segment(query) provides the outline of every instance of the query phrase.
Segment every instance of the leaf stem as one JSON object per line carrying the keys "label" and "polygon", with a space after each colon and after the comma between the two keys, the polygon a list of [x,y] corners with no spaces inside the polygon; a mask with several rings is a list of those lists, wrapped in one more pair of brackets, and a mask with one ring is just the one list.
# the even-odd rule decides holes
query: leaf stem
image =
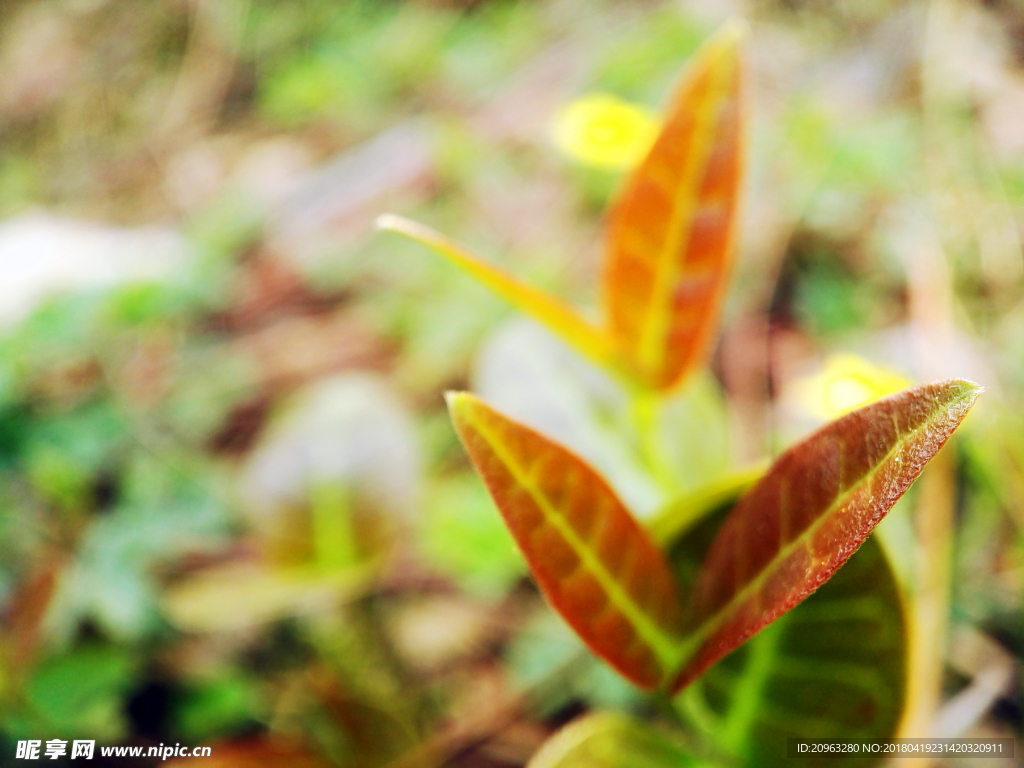
{"label": "leaf stem", "polygon": [[638,453],[644,467],[664,492],[671,492],[675,486],[672,469],[666,460],[660,434],[661,413],[663,401],[660,393],[648,388],[637,389],[630,392],[630,413],[636,435]]}
{"label": "leaf stem", "polygon": [[659,689],[652,693],[653,701],[658,711],[675,727],[684,731],[689,731],[688,724],[678,709],[675,699],[664,689]]}

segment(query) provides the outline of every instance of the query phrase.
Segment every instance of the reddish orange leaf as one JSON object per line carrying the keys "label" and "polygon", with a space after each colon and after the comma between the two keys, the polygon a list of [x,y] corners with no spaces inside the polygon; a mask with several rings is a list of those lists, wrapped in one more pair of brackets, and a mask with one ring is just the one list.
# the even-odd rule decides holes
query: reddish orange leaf
{"label": "reddish orange leaf", "polygon": [[503,415],[467,393],[449,394],[449,405],[454,424],[477,471],[481,475],[546,597],[593,651],[635,684],[649,688],[666,685],[679,667],[682,612],[674,578],[663,555],[599,474],[568,450]]}
{"label": "reddish orange leaf", "polygon": [[696,54],[669,107],[665,125],[650,152],[625,185],[612,211],[603,289],[608,328],[637,371],[652,386],[664,390],[679,384],[704,358],[715,327],[733,249],[738,192],[743,173],[744,113],[739,25],[728,25]]}
{"label": "reddish orange leaf", "polygon": [[909,388],[855,411],[821,429],[783,454],[754,488],[739,501],[716,536],[696,578],[692,601],[686,622],[691,631],[687,641],[686,661],[672,688],[679,690],[698,677],[709,665],[810,595],[852,555],[959,425],[983,388],[960,379]]}

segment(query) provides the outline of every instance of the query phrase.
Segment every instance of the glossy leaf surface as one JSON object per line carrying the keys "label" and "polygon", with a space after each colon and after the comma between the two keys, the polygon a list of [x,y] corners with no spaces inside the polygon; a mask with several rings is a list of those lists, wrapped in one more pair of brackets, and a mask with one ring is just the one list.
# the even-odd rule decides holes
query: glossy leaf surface
{"label": "glossy leaf surface", "polygon": [[650,385],[663,390],[679,384],[703,359],[713,335],[733,249],[738,195],[743,173],[744,119],[740,25],[728,25],[696,54],[670,104],[663,129],[649,153],[629,179],[613,208],[603,289],[607,321],[613,336],[640,376]]}
{"label": "glossy leaf surface", "polygon": [[687,659],[673,687],[678,690],[697,678],[708,666],[808,596],[845,562],[895,503],[960,423],[982,389],[969,381],[953,380],[911,388],[880,400],[827,425],[783,454],[759,483],[741,499],[719,531],[695,580],[686,622],[690,632]]}
{"label": "glossy leaf surface", "polygon": [[581,718],[568,725],[552,737],[531,760],[526,768],[682,768],[699,764],[685,750],[666,735],[639,720],[618,714],[601,713]]}
{"label": "glossy leaf surface", "polygon": [[401,234],[426,246],[466,272],[506,301],[546,326],[566,342],[597,363],[609,369],[616,369],[620,367],[612,338],[602,329],[589,322],[570,306],[542,291],[489,264],[448,238],[427,226],[393,214],[384,214],[375,221],[378,228]]}
{"label": "glossy leaf surface", "polygon": [[[834,576],[810,597],[721,660],[680,695],[681,711],[723,751],[744,766],[783,766],[791,763],[779,745],[792,737],[814,738],[887,739],[896,736],[906,694],[908,647],[907,620],[893,569],[877,534],[868,538]],[[691,588],[701,561],[736,499],[719,496],[714,509],[666,544],[670,560],[684,591]],[[871,764],[870,759],[855,761],[855,765]],[[809,767],[819,762],[807,758]]]}
{"label": "glossy leaf surface", "polygon": [[649,689],[667,684],[679,663],[682,611],[673,576],[660,550],[623,505],[601,476],[571,452],[521,424],[507,418],[468,393],[449,394],[449,406],[456,429],[476,469],[480,473],[546,597],[591,649],[634,683]]}

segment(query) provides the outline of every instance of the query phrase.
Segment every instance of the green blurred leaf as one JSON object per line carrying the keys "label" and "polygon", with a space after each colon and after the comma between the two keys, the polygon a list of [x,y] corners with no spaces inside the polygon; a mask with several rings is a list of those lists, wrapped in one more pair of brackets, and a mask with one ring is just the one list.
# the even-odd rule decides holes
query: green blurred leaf
{"label": "green blurred leaf", "polygon": [[668,543],[674,541],[693,525],[719,511],[731,509],[739,498],[761,478],[767,469],[767,465],[758,465],[732,473],[669,502],[648,521],[647,526],[654,539],[664,546]]}
{"label": "green blurred leaf", "polygon": [[565,727],[547,742],[528,764],[528,768],[683,768],[702,764],[666,734],[636,719],[617,714],[601,713],[582,718]]}
{"label": "green blurred leaf", "polygon": [[426,502],[426,512],[418,540],[429,562],[442,572],[455,576],[463,587],[473,593],[495,597],[505,593],[527,570],[506,527],[497,513],[485,487],[470,473],[437,481],[429,491]]}
{"label": "green blurred leaf", "polygon": [[811,254],[795,277],[794,308],[803,326],[815,334],[823,336],[834,336],[879,324],[886,319],[885,292],[888,286],[881,282],[883,276],[880,272],[869,277],[852,274],[842,266],[836,254],[822,251]]}
{"label": "green blurred leaf", "polygon": [[175,732],[183,738],[198,742],[229,734],[255,719],[259,711],[260,693],[254,681],[239,675],[231,675],[188,688],[175,702],[173,718],[175,723]]}
{"label": "green blurred leaf", "polygon": [[32,425],[30,435],[24,448],[24,458],[26,471],[31,481],[44,496],[66,507],[80,506],[87,503],[92,483],[97,473],[113,466],[129,438],[128,426],[113,406],[108,401],[90,404],[70,412],[38,417]]}
{"label": "green blurred leaf", "polygon": [[313,484],[310,490],[310,513],[315,564],[324,573],[352,567],[360,561],[360,543],[353,525],[353,493],[343,483],[321,482]]}
{"label": "green blurred leaf", "polygon": [[43,732],[54,733],[54,737],[65,738],[74,735],[107,740],[119,737],[123,731],[122,699],[134,679],[136,664],[127,650],[110,646],[86,646],[47,660],[35,669],[26,686],[27,713],[15,718],[15,722],[32,729],[33,735]]}
{"label": "green blurred leaf", "polygon": [[662,401],[662,407],[656,423],[656,436],[658,452],[670,474],[673,490],[696,489],[715,479],[727,480],[731,463],[728,418],[724,395],[720,386],[707,369],[696,371],[684,387]]}
{"label": "green blurred leaf", "polygon": [[94,518],[81,537],[76,559],[62,583],[60,594],[61,610],[54,612],[54,633],[71,637],[79,621],[88,617],[111,636],[123,640],[136,640],[161,627],[156,604],[158,589],[155,567],[187,553],[222,547],[228,524],[228,512],[215,476],[204,461],[165,453],[158,456],[141,451],[133,454],[124,469],[117,505],[107,514]]}
{"label": "green blurred leaf", "polygon": [[534,616],[509,646],[505,656],[518,686],[543,692],[533,704],[542,715],[552,715],[574,701],[580,701],[592,709],[612,709],[622,711],[640,711],[648,702],[643,692],[629,683],[611,668],[592,655],[573,630],[551,611],[543,609]]}
{"label": "green blurred leaf", "polygon": [[260,100],[265,116],[274,122],[287,126],[299,125],[336,104],[351,102],[360,89],[360,82],[354,79],[354,73],[344,60],[320,53],[312,53],[291,60],[284,64],[275,72],[269,73],[263,81]]}
{"label": "green blurred leaf", "polygon": [[319,117],[332,117],[359,128],[368,128],[374,125],[395,96],[430,79],[441,65],[446,36],[456,17],[448,9],[423,5],[396,5],[355,1],[348,6],[345,13],[323,19],[326,23],[307,31],[311,38],[306,45],[286,52],[283,56],[263,59],[265,73],[260,83],[259,100],[261,111],[268,120],[288,126],[301,125]]}
{"label": "green blurred leaf", "polygon": [[181,314],[186,307],[186,296],[180,288],[159,283],[150,283],[143,282],[121,287],[114,290],[106,301],[103,314],[106,321],[117,327],[125,326],[131,328],[166,319],[172,319]]}
{"label": "green blurred leaf", "polygon": [[40,384],[34,377],[50,378],[55,370],[68,369],[88,359],[93,349],[93,332],[102,304],[102,292],[92,291],[53,298],[43,303],[9,335],[0,342],[0,360],[9,371],[4,377],[4,384],[23,395],[28,384]]}

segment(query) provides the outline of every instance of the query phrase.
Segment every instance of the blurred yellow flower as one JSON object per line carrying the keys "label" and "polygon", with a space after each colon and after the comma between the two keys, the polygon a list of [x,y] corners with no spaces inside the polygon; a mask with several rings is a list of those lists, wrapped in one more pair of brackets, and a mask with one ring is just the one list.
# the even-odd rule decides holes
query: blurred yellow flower
{"label": "blurred yellow flower", "polygon": [[637,164],[650,148],[659,131],[660,123],[656,115],[646,107],[628,102],[611,94],[592,94],[576,100],[564,107],[555,115],[551,129],[554,142],[562,152],[585,164],[602,168],[617,169],[627,168]]}
{"label": "blurred yellow flower", "polygon": [[838,354],[828,358],[821,372],[813,376],[798,380],[795,384],[797,396],[802,407],[816,416],[825,419],[832,419],[879,398],[910,386],[910,382],[902,376],[892,371],[876,366],[863,358],[849,354]]}

